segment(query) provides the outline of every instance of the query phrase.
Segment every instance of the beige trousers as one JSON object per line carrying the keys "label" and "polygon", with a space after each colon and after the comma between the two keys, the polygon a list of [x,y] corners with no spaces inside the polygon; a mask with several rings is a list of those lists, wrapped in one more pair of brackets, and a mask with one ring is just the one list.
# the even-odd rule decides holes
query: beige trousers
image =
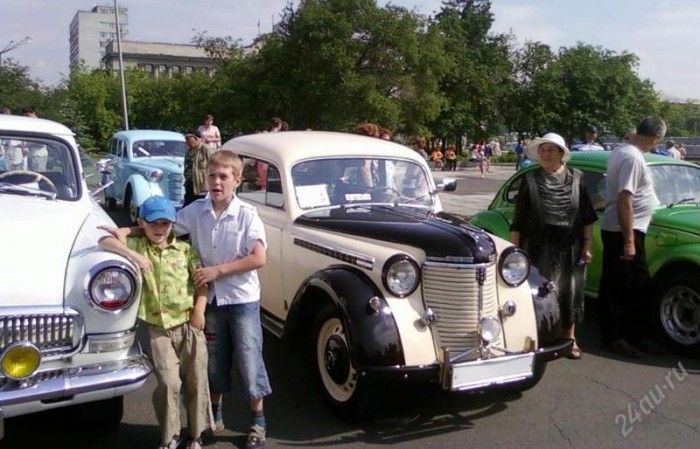
{"label": "beige trousers", "polygon": [[174,435],[179,435],[182,427],[180,416],[180,389],[184,387],[185,408],[187,413],[189,436],[196,438],[210,425],[211,407],[207,374],[208,357],[204,332],[193,328],[187,323],[167,330],[153,325],[148,325],[148,329],[155,374],[158,382],[153,394],[153,404],[157,419],[160,425],[163,445],[167,444]]}

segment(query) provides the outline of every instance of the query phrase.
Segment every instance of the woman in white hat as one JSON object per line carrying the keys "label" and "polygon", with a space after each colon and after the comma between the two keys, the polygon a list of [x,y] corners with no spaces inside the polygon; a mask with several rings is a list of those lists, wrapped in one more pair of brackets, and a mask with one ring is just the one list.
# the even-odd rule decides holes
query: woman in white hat
{"label": "woman in white hat", "polygon": [[591,247],[592,226],[597,217],[585,188],[581,170],[566,167],[565,162],[570,158],[571,154],[562,137],[554,132],[531,141],[525,151],[528,158],[540,165],[536,168],[527,172],[522,178],[511,230],[511,242],[527,251],[533,263],[543,275],[557,284],[562,323],[566,337],[574,339],[574,344],[568,358],[581,359],[582,353],[575,340],[575,323],[583,321],[585,265],[592,260]]}

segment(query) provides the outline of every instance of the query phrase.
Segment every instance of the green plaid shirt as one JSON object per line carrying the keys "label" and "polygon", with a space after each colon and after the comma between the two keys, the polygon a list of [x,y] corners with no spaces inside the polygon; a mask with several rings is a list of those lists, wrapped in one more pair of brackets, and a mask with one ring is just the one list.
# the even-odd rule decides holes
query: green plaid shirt
{"label": "green plaid shirt", "polygon": [[143,273],[143,282],[139,312],[139,318],[153,325],[168,329],[182,324],[189,321],[194,304],[195,287],[192,278],[196,267],[199,263],[199,259],[189,243],[177,241],[172,234],[168,240],[168,246],[162,249],[151,243],[146,236],[127,237],[127,246],[150,260],[153,266],[152,270]]}

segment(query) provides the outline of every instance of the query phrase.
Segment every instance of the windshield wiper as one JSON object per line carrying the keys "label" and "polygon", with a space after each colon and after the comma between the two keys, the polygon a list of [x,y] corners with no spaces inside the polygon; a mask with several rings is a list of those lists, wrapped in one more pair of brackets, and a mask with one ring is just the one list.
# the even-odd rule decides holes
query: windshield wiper
{"label": "windshield wiper", "polygon": [[[424,199],[427,197],[432,197],[438,192],[436,191],[430,191],[426,193],[417,197],[412,198],[402,197],[398,199],[394,202],[394,206],[404,205],[411,204]],[[430,205],[422,204],[419,205],[421,206],[430,207]],[[406,198],[406,201],[401,201],[400,203],[400,200]]]}
{"label": "windshield wiper", "polygon": [[5,192],[14,193],[22,195],[27,195],[40,196],[45,197],[52,200],[55,200],[57,196],[55,192],[50,192],[22,185],[18,185],[5,182],[0,182],[0,192]]}
{"label": "windshield wiper", "polygon": [[690,197],[691,198],[684,198],[678,201],[670,203],[667,207],[667,208],[671,208],[676,205],[680,204],[693,202],[697,202],[698,201],[694,198]]}

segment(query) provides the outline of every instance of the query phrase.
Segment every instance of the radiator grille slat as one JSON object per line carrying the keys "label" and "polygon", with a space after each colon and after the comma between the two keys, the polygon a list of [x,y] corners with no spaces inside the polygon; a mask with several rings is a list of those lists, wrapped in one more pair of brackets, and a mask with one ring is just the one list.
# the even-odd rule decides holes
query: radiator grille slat
{"label": "radiator grille slat", "polygon": [[61,314],[43,314],[41,315],[26,315],[0,316],[0,349],[16,342],[29,342],[33,344],[41,351],[43,356],[50,356],[73,352],[76,347],[80,331],[77,316]]}
{"label": "radiator grille slat", "polygon": [[[438,319],[433,328],[437,332],[441,347],[447,348],[454,353],[459,353],[478,346],[480,342],[480,338],[478,334],[479,306],[479,293],[480,287],[477,281],[477,267],[473,265],[455,264],[424,264],[422,272],[422,284],[424,301],[426,306],[432,309]],[[482,316],[498,316],[499,309],[496,286],[496,265],[492,264],[485,267],[486,277],[483,287],[483,305]],[[502,335],[498,340],[491,343],[502,347]]]}

